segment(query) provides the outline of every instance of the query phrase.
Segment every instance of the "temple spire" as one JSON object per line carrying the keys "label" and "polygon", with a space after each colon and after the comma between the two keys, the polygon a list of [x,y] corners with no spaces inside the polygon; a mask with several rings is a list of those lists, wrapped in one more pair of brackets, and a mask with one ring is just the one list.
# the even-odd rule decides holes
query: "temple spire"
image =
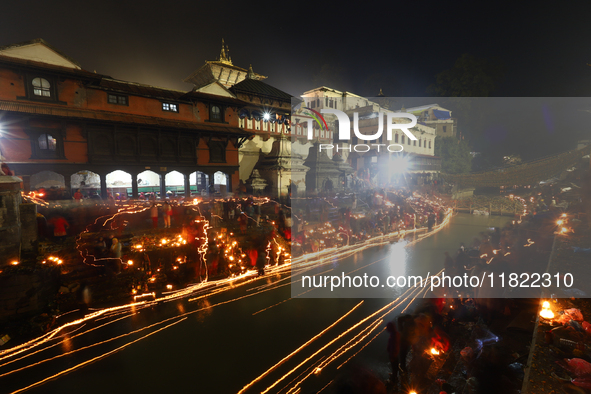
{"label": "temple spire", "polygon": [[226,46],[223,37],[222,39],[222,45],[219,58],[218,61],[230,64],[232,64],[231,58],[229,56],[229,50],[227,44]]}
{"label": "temple spire", "polygon": [[246,78],[249,79],[256,79],[255,76],[255,74],[253,70],[252,65],[250,65],[248,71]]}

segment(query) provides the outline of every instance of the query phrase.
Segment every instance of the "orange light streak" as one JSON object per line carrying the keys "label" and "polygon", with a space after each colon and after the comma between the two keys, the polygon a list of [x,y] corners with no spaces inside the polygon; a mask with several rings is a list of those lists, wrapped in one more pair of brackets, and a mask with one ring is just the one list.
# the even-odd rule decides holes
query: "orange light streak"
{"label": "orange light streak", "polygon": [[[294,355],[320,337],[350,314],[361,305],[365,301],[361,301],[345,314],[318,334],[309,340],[270,368],[258,377],[242,388],[238,393],[239,394],[243,393],[250,387],[254,384],[259,381],[277,368]],[[278,381],[275,385],[280,382]]]}
{"label": "orange light streak", "polygon": [[170,324],[155,331],[130,342],[106,353],[85,361],[76,365],[72,367],[61,371],[44,379],[25,387],[15,391],[11,394],[16,394],[30,389],[37,386],[41,385],[60,376],[68,373],[78,369],[83,366],[94,362],[104,358],[121,350],[135,343],[170,327],[181,322],[187,318],[183,318],[178,321]]}

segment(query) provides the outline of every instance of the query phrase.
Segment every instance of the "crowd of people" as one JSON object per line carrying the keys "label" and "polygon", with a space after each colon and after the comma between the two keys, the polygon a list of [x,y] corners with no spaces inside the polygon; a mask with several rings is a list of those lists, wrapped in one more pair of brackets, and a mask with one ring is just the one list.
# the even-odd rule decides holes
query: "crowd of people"
{"label": "crowd of people", "polygon": [[424,228],[428,231],[432,230],[435,225],[442,223],[445,218],[447,207],[444,202],[436,197],[427,197],[417,192],[411,192],[407,190],[387,191],[383,189],[365,191],[364,193],[339,196],[332,198],[321,198],[301,199],[292,204],[294,241],[299,250],[293,253],[304,253],[315,252],[325,247],[358,243],[375,236],[395,233],[400,236],[406,231]]}

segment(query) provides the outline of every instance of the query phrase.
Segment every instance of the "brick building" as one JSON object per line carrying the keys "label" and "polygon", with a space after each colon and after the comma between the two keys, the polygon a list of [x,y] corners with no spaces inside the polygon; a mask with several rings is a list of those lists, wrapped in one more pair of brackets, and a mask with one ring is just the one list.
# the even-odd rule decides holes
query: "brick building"
{"label": "brick building", "polygon": [[232,94],[221,95],[211,91],[179,91],[119,80],[82,69],[79,64],[41,39],[0,48],[0,159],[7,162],[17,175],[23,178],[25,190],[59,185],[67,190],[77,188],[96,189],[105,198],[108,190],[127,193],[136,197],[143,191],[154,191],[162,196],[171,191],[186,195],[214,188],[223,191],[232,191],[239,183],[239,148],[252,133],[239,126],[239,112],[245,105]]}

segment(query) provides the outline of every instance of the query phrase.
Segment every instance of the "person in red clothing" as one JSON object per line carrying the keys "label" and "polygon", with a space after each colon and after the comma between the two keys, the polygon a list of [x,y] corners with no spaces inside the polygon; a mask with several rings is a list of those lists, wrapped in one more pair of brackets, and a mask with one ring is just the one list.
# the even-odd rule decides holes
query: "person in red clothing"
{"label": "person in red clothing", "polygon": [[58,216],[56,217],[55,217],[50,220],[50,224],[52,224],[54,228],[54,236],[57,241],[62,242],[65,240],[67,233],[67,228],[69,228],[69,223],[62,216]]}
{"label": "person in red clothing", "polygon": [[0,166],[0,175],[14,176],[14,172],[11,170],[10,169],[6,163],[2,163]]}
{"label": "person in red clothing", "polygon": [[80,203],[82,201],[83,197],[82,193],[81,193],[80,189],[76,189],[78,190],[74,193],[74,196],[73,196],[76,202]]}

